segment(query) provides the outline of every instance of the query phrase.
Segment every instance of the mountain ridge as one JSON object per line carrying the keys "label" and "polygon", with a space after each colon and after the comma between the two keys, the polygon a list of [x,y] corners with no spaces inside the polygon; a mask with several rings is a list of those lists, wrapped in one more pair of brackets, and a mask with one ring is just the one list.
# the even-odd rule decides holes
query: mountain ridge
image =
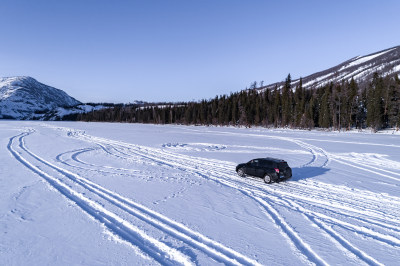
{"label": "mountain ridge", "polygon": [[34,119],[35,113],[55,109],[59,107],[69,107],[81,104],[81,102],[70,96],[64,91],[44,84],[29,76],[17,76],[13,77],[6,77],[0,78],[0,118],[21,119]]}
{"label": "mountain ridge", "polygon": [[[321,87],[330,83],[330,82],[337,83],[343,81],[350,81],[352,77],[362,86],[368,84],[372,79],[374,73],[377,72],[382,76],[400,74],[400,46],[396,46],[389,48],[362,56],[356,56],[337,65],[321,71],[319,71],[301,78],[303,83],[302,86],[307,89]],[[279,90],[284,85],[285,81],[279,81],[268,85],[257,88],[258,90],[273,89],[277,86]],[[292,87],[299,85],[300,78],[292,80]]]}

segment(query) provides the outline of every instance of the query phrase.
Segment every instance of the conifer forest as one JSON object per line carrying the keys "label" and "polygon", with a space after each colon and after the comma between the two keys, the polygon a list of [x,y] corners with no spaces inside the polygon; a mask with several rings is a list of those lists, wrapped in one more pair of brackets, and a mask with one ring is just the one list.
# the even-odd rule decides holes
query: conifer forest
{"label": "conifer forest", "polygon": [[115,105],[109,108],[77,115],[71,119],[83,121],[140,123],[169,124],[203,125],[240,126],[250,127],[255,126],[269,127],[310,129],[317,128],[337,130],[344,130],[370,128],[375,131],[386,128],[400,128],[400,81],[397,75],[383,77],[375,73],[371,83],[361,86],[353,79],[335,84],[331,83],[319,88],[303,88],[301,78],[296,87],[292,87],[290,73],[287,77],[283,85],[272,87],[257,87],[256,82],[248,89],[228,95],[217,96],[212,99],[193,102],[146,104],[147,105],[125,104]]}

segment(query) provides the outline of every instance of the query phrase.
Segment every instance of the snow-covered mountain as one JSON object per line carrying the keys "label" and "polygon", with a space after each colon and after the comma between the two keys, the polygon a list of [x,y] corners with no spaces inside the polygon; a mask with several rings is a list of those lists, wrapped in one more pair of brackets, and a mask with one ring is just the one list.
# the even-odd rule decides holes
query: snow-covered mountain
{"label": "snow-covered mountain", "polygon": [[[352,77],[362,86],[369,83],[372,79],[374,73],[377,72],[383,76],[400,74],[400,46],[391,48],[364,56],[357,56],[338,65],[323,71],[312,74],[303,78],[303,88],[314,88],[323,86],[331,82],[335,83],[343,80],[350,81]],[[271,88],[272,89],[277,85],[279,87],[284,85],[284,82],[278,82],[265,86],[259,89]],[[299,79],[297,79],[292,81],[292,88],[299,84]]]}
{"label": "snow-covered mountain", "polygon": [[30,119],[34,117],[36,113],[43,113],[61,107],[68,107],[80,104],[80,102],[61,90],[41,83],[31,77],[23,76],[13,77],[0,78],[0,118],[26,119]]}

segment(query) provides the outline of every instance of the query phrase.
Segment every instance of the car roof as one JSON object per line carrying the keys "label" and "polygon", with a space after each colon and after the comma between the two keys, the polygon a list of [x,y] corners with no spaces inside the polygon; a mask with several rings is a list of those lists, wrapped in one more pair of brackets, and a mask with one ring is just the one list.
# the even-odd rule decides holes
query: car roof
{"label": "car roof", "polygon": [[276,158],[267,157],[265,158],[258,158],[254,160],[262,160],[267,161],[265,160],[270,161],[277,163],[286,162],[285,160],[284,160]]}

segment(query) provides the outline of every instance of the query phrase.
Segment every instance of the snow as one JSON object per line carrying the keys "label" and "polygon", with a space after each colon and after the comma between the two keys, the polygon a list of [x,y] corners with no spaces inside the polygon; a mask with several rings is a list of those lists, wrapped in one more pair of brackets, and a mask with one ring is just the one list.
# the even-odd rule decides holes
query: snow
{"label": "snow", "polygon": [[328,74],[321,76],[317,78],[311,80],[304,84],[302,85],[305,87],[307,87],[319,82],[322,80],[324,80],[333,75],[335,73],[328,73]]}
{"label": "snow", "polygon": [[400,64],[396,66],[395,66],[392,71],[395,72],[400,72]]}
{"label": "snow", "polygon": [[[139,124],[21,121],[4,121],[0,122],[0,202],[0,265],[111,265],[213,265],[218,264],[241,265],[362,265],[397,265],[400,254],[400,134],[373,134],[369,132],[329,132],[279,129],[145,125]],[[276,157],[285,159],[293,169],[293,178],[285,182],[266,184],[260,179],[238,177],[235,172],[235,165],[259,157]]]}
{"label": "snow", "polygon": [[355,58],[357,59],[351,62],[347,65],[342,67],[340,70],[342,70],[349,67],[362,64],[368,61],[380,56],[393,50],[397,48],[393,48],[382,52],[367,56],[366,56],[359,58]]}

